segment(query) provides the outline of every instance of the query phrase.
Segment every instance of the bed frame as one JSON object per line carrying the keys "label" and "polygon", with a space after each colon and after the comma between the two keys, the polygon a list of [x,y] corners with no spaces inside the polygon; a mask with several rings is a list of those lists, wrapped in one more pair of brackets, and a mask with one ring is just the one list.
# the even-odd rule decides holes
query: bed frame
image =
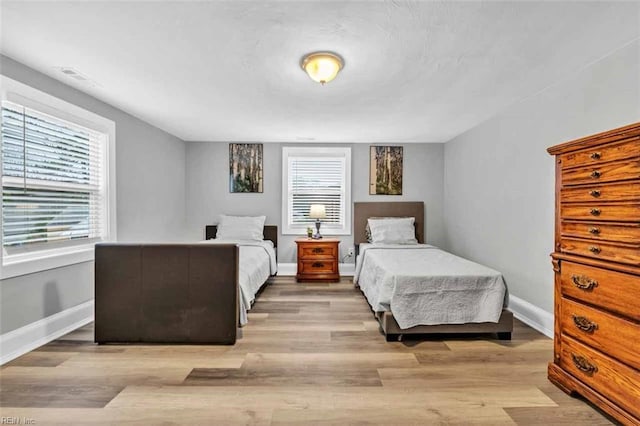
{"label": "bed frame", "polygon": [[[232,244],[153,244],[103,243],[95,246],[95,343],[172,343],[195,344],[234,344],[239,335],[238,330],[239,315],[238,282],[239,248]],[[277,226],[265,226],[263,235],[277,246]],[[216,237],[217,226],[206,226],[205,233],[207,239]]]}
{"label": "bed frame", "polygon": [[[503,309],[498,323],[475,323],[431,325],[417,326],[406,329],[401,329],[391,312],[373,312],[380,325],[381,330],[385,335],[387,341],[400,340],[403,335],[414,334],[448,334],[471,333],[496,333],[500,340],[510,340],[513,327],[513,315],[508,309]],[[425,219],[423,202],[355,202],[354,207],[354,241],[357,254],[359,250],[359,244],[367,242],[366,237],[366,228],[368,217],[415,217],[416,238],[420,244],[425,242]]]}

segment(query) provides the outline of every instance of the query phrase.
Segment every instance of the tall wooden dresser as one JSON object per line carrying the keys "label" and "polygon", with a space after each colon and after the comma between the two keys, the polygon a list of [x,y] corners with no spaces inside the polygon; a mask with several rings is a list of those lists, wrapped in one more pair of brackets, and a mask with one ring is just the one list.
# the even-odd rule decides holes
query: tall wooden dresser
{"label": "tall wooden dresser", "polygon": [[556,156],[556,217],[555,246],[552,263],[555,274],[555,309],[554,358],[548,369],[549,379],[566,392],[579,394],[624,424],[640,425],[640,123],[627,126],[548,148],[549,153]]}

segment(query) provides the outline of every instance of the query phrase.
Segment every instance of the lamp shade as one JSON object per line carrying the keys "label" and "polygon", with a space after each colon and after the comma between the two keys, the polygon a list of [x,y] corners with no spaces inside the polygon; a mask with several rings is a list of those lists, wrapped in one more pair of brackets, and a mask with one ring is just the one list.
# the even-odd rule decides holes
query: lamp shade
{"label": "lamp shade", "polygon": [[307,55],[302,61],[301,66],[311,79],[324,85],[326,83],[332,81],[343,67],[343,62],[342,58],[335,54],[328,52],[318,52]]}
{"label": "lamp shade", "polygon": [[326,218],[326,212],[325,205],[321,204],[312,204],[310,207],[309,216],[310,218],[317,219],[322,219]]}

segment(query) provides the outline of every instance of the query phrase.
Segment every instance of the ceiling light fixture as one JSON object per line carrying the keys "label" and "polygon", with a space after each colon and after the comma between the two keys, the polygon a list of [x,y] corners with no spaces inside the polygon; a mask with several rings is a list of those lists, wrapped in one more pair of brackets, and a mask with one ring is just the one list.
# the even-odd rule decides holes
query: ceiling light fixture
{"label": "ceiling light fixture", "polygon": [[336,54],[328,52],[316,52],[305,55],[302,59],[301,64],[302,69],[308,74],[311,79],[322,84],[323,85],[333,80],[344,66],[344,62],[342,58]]}

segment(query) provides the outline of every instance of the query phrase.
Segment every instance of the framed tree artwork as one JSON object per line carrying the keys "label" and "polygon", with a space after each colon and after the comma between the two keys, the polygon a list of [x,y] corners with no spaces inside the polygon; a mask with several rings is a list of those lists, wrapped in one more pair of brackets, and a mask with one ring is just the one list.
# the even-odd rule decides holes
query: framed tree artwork
{"label": "framed tree artwork", "polygon": [[370,146],[370,174],[369,191],[370,195],[402,195],[403,167],[403,146]]}
{"label": "framed tree artwork", "polygon": [[230,173],[229,181],[231,193],[263,193],[263,144],[229,143],[229,167]]}

